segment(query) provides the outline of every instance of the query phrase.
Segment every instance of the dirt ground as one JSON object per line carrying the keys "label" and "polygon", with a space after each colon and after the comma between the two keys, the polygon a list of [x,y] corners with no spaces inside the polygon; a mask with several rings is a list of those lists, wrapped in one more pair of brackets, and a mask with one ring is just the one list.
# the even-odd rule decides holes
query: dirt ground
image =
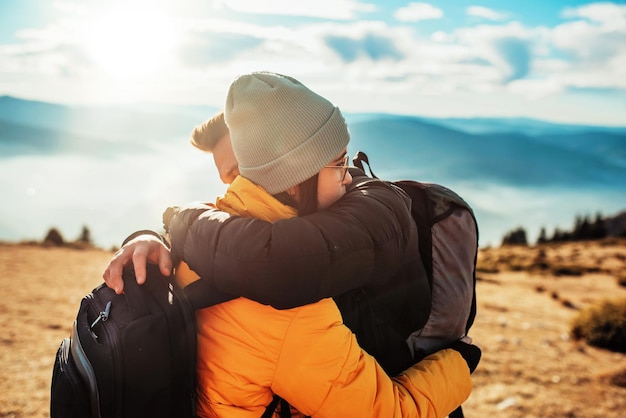
{"label": "dirt ground", "polygon": [[[483,358],[474,376],[474,391],[464,406],[466,417],[626,417],[626,389],[611,383],[611,376],[626,371],[626,355],[595,348],[568,338],[570,322],[581,308],[607,298],[626,298],[626,287],[620,287],[615,277],[626,272],[626,244],[618,242],[611,245],[596,243],[572,244],[536,249],[482,249],[479,256],[478,313],[471,335],[483,351]],[[62,339],[68,336],[82,296],[101,282],[101,273],[113,253],[99,250],[78,250],[0,244],[0,387],[0,418],[37,418],[49,416],[49,396],[51,373],[56,351]]]}

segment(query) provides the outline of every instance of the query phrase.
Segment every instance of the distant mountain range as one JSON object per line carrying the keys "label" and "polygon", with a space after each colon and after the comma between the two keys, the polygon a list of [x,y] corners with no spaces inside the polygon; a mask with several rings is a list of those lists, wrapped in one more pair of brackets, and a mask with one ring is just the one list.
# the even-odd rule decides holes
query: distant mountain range
{"label": "distant mountain range", "polygon": [[[405,177],[410,174],[435,181],[466,180],[484,180],[507,185],[543,187],[556,186],[577,188],[583,185],[598,187],[613,187],[626,184],[626,129],[610,129],[582,126],[576,130],[571,126],[564,127],[565,133],[558,133],[555,124],[546,124],[547,134],[530,135],[512,131],[508,132],[500,131],[502,123],[494,124],[494,131],[486,131],[487,120],[483,124],[483,133],[471,133],[474,121],[468,120],[468,131],[447,127],[444,119],[438,124],[433,121],[415,117],[385,116],[373,116],[369,119],[364,119],[350,124],[353,141],[363,148],[376,150],[377,158],[370,158],[383,167],[403,166],[408,170],[402,173]],[[461,120],[456,119],[454,125],[461,126]]]}
{"label": "distant mountain range", "polygon": [[2,95],[0,99],[0,147],[11,155],[27,151],[34,154],[38,149],[43,153],[85,152],[98,154],[114,142],[115,150],[107,150],[106,154],[117,152],[124,153],[137,146],[150,149],[158,142],[189,134],[194,126],[200,123],[208,116],[218,110],[214,108],[188,107],[159,107],[155,106],[138,109],[131,107],[72,107],[49,103],[28,101]]}
{"label": "distant mountain range", "polygon": [[[516,226],[514,217],[519,216],[504,209],[505,198],[498,199],[498,194],[510,194],[519,200],[518,207],[533,193],[546,201],[561,193],[570,201],[562,201],[563,206],[586,202],[578,211],[616,211],[626,208],[626,127],[614,127],[563,125],[530,119],[491,119],[429,118],[384,114],[346,114],[352,138],[348,152],[362,150],[368,154],[374,172],[381,178],[390,179],[408,178],[445,184],[460,192],[475,206],[490,242],[494,242],[496,233],[504,234],[503,225]],[[167,162],[169,157],[163,149],[186,143],[192,129],[216,112],[217,108],[205,107],[153,106],[113,107],[75,107],[2,96],[0,100],[0,164],[20,158],[31,157],[43,161],[69,156],[116,164],[114,170],[129,169],[121,159],[127,156],[150,156]],[[550,201],[544,210],[553,212],[552,223],[564,216],[563,221],[573,221],[572,213],[577,213],[577,208],[569,208],[560,215]],[[4,228],[0,220],[0,241],[5,234],[11,239],[18,233],[13,226]],[[535,229],[543,220],[537,215],[529,221]]]}

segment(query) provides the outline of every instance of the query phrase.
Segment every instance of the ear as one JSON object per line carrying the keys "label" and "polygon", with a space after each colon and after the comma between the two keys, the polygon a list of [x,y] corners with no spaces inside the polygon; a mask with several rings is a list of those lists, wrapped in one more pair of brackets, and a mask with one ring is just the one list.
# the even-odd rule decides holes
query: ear
{"label": "ear", "polygon": [[299,190],[299,185],[296,185],[291,187],[286,190],[287,194],[294,198],[296,198],[297,195]]}

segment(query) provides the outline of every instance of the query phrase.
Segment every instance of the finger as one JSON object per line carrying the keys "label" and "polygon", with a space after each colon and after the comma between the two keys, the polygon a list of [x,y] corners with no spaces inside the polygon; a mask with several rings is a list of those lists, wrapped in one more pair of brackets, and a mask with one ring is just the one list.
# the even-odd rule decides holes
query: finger
{"label": "finger", "polygon": [[124,285],[122,277],[123,263],[120,259],[116,259],[114,258],[109,264],[103,275],[103,278],[108,287],[113,289],[117,294],[122,294]]}
{"label": "finger", "polygon": [[158,262],[161,273],[165,276],[170,276],[172,269],[172,263],[171,254],[170,250],[163,246],[159,249],[159,258]]}
{"label": "finger", "polygon": [[134,252],[132,257],[135,275],[136,280],[139,285],[145,284],[146,276],[146,266],[147,262],[148,254],[143,248],[139,247]]}

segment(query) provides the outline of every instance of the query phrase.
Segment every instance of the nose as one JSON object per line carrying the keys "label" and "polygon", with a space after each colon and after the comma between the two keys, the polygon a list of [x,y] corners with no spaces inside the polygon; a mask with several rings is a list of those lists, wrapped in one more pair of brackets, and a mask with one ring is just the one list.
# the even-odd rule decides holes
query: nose
{"label": "nose", "polygon": [[347,185],[349,185],[352,181],[352,177],[348,169],[342,183],[342,184]]}

